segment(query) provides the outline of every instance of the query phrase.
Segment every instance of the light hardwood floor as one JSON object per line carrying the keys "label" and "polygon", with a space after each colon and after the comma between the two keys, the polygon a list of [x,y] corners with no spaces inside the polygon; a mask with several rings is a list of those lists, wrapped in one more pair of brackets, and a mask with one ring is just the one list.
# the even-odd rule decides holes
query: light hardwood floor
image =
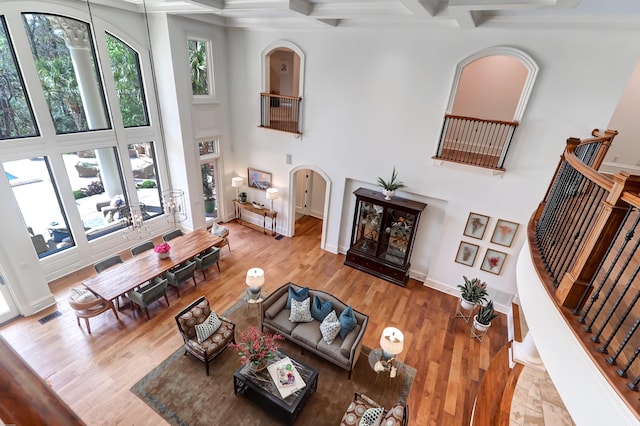
{"label": "light hardwood floor", "polygon": [[[198,288],[189,283],[183,284],[179,300],[174,290],[169,290],[170,308],[161,301],[150,306],[151,321],[147,321],[143,312],[123,309],[118,322],[110,311],[91,320],[92,335],[77,326],[76,319],[66,300],[69,288],[78,285],[81,279],[94,273],[90,266],[50,284],[58,304],[30,318],[18,319],[0,328],[0,333],[40,376],[49,379],[54,389],[88,425],[155,425],[166,424],[160,416],[129,391],[130,387],[182,345],[173,316],[190,302],[201,295],[207,296],[216,311],[222,312],[236,302],[245,292],[245,273],[251,267],[263,267],[266,276],[265,291],[270,292],[289,281],[330,292],[370,317],[363,344],[377,348],[382,329],[393,324],[405,332],[405,350],[402,356],[407,364],[417,368],[417,373],[409,398],[411,425],[468,425],[476,391],[490,360],[507,341],[506,318],[502,315],[495,319],[483,343],[469,337],[469,325],[454,316],[458,299],[427,287],[413,279],[403,288],[343,265],[344,257],[320,250],[321,221],[306,216],[296,224],[296,237],[277,240],[247,227],[228,222],[232,253],[224,246],[220,262],[221,274],[213,267],[208,274],[209,280],[204,282],[198,271]],[[42,325],[36,320],[59,309],[62,315]]]}

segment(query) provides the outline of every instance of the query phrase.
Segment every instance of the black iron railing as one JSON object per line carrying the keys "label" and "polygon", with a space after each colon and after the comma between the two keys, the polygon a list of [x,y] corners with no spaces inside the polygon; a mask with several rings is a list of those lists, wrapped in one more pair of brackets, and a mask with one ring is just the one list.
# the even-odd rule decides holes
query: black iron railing
{"label": "black iron railing", "polygon": [[535,265],[540,276],[547,285],[550,292],[555,295],[558,307],[611,384],[635,411],[640,415],[640,404],[637,393],[640,382],[640,333],[636,333],[640,325],[640,212],[640,177],[621,172],[611,176],[598,172],[599,168],[608,149],[617,132],[611,131],[602,132],[594,131],[593,138],[585,140],[570,139],[548,191],[529,225],[529,240]]}
{"label": "black iron railing", "polygon": [[298,97],[284,96],[266,93],[261,93],[261,127],[292,133],[301,134],[300,109],[302,98]]}
{"label": "black iron railing", "polygon": [[487,168],[504,170],[504,162],[516,128],[519,123],[450,115],[446,113],[443,125],[437,152],[433,158]]}

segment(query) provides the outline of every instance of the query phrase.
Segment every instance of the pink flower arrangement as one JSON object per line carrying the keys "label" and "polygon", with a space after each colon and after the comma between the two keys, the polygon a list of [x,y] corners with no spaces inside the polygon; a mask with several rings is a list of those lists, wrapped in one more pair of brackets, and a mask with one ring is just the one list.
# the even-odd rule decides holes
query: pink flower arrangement
{"label": "pink flower arrangement", "polygon": [[154,247],[154,252],[159,253],[167,253],[169,252],[171,247],[170,246],[169,244],[165,242],[166,243],[159,244]]}
{"label": "pink flower arrangement", "polygon": [[240,332],[239,343],[232,344],[228,345],[239,350],[238,354],[243,365],[249,364],[253,367],[257,367],[265,361],[274,358],[279,347],[277,340],[284,340],[283,336],[279,334],[262,333],[254,327],[250,326],[246,333]]}

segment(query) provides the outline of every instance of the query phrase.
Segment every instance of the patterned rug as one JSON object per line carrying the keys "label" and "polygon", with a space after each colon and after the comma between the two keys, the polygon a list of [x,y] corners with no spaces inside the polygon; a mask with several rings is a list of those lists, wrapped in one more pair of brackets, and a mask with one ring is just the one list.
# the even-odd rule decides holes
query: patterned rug
{"label": "patterned rug", "polygon": [[[236,350],[227,349],[210,364],[210,375],[206,376],[204,364],[190,356],[185,356],[182,346],[173,354],[134,385],[131,390],[172,425],[235,425],[268,426],[282,424],[280,420],[268,414],[268,410],[241,395],[234,396],[232,374],[241,366]],[[297,425],[338,425],[355,392],[363,393],[388,409],[397,402],[406,403],[416,371],[411,366],[402,366],[397,377],[390,380],[388,376],[377,375],[371,368],[368,361],[369,348],[364,347],[350,380],[346,371],[307,351],[303,354],[295,344],[285,341],[280,348],[296,359],[314,367],[319,371],[317,391],[311,395],[297,420]],[[245,330],[249,325],[260,326],[258,307],[249,305],[242,299],[222,315],[236,323],[236,331]]]}

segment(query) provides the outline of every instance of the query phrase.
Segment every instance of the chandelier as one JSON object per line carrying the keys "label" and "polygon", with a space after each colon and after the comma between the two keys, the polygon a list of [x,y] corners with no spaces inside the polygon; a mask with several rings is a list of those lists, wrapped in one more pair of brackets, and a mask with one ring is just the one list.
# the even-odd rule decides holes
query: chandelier
{"label": "chandelier", "polygon": [[145,204],[129,203],[129,205],[119,208],[118,211],[120,217],[124,222],[123,237],[127,240],[143,239],[150,235],[150,230],[144,221]]}
{"label": "chandelier", "polygon": [[183,221],[187,218],[185,201],[184,196],[184,190],[168,190],[163,192],[163,202],[165,217],[166,221],[170,223],[178,223]]}

